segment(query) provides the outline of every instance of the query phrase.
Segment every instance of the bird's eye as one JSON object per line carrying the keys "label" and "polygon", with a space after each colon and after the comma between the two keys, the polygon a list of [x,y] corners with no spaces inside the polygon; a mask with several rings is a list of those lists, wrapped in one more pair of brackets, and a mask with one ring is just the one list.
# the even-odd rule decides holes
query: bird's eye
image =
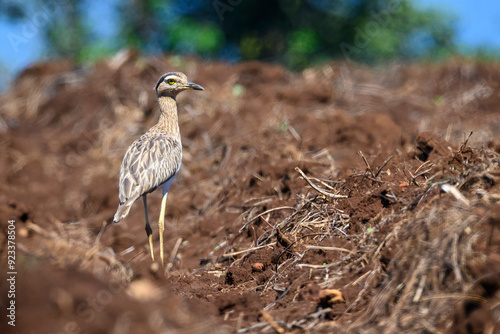
{"label": "bird's eye", "polygon": [[175,80],[173,79],[168,79],[167,82],[169,85],[173,85],[175,82]]}

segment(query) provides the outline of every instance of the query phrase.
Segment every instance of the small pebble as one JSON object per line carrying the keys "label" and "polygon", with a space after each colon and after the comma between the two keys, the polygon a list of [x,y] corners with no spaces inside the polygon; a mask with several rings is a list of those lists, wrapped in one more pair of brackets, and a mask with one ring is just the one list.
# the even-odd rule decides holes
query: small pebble
{"label": "small pebble", "polygon": [[252,271],[259,272],[263,271],[264,269],[264,264],[262,263],[254,263],[251,265]]}

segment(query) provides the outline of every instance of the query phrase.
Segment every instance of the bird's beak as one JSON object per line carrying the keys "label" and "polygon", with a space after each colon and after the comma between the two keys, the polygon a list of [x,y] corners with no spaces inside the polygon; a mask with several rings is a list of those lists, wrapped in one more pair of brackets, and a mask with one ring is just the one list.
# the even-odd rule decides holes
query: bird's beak
{"label": "bird's beak", "polygon": [[186,86],[188,88],[190,88],[196,90],[203,90],[205,89],[201,86],[195,83],[189,82],[188,82]]}

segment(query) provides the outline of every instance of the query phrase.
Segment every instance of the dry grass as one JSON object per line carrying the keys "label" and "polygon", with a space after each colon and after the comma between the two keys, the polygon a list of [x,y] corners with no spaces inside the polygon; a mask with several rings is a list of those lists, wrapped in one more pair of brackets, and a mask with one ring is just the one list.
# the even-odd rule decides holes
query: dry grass
{"label": "dry grass", "polygon": [[84,272],[90,272],[95,276],[103,280],[112,280],[126,283],[130,282],[133,276],[132,268],[127,264],[120,260],[112,248],[103,246],[99,240],[105,226],[95,239],[92,233],[78,222],[70,225],[54,221],[55,230],[49,231],[42,229],[37,225],[32,223],[27,224],[28,233],[32,233],[35,239],[37,247],[32,249],[27,249],[21,243],[20,246],[23,252],[32,256],[44,259],[48,259],[51,264],[60,268],[75,267]]}
{"label": "dry grass", "polygon": [[[486,298],[477,290],[478,278],[470,274],[470,266],[488,266],[490,260],[483,250],[488,247],[488,236],[491,230],[490,215],[487,204],[498,201],[498,194],[488,192],[493,179],[497,182],[500,169],[500,158],[491,152],[481,152],[481,157],[475,163],[462,166],[462,172],[449,173],[439,181],[416,188],[413,198],[400,199],[404,204],[401,209],[378,217],[378,222],[371,232],[347,237],[343,231],[349,228],[349,217],[336,208],[339,199],[333,199],[330,193],[314,185],[311,192],[300,200],[292,213],[278,225],[271,234],[265,234],[257,241],[258,246],[238,253],[245,253],[267,246],[273,247],[276,239],[285,249],[282,254],[290,254],[276,268],[276,272],[266,285],[262,293],[282,280],[281,273],[294,266],[310,270],[309,276],[320,276],[318,283],[322,289],[335,288],[341,290],[358,285],[359,291],[355,300],[350,300],[348,308],[333,318],[342,320],[350,314],[357,314],[356,321],[350,324],[320,321],[331,313],[331,309],[324,309],[291,322],[275,320],[273,328],[302,329],[297,332],[328,333],[335,331],[361,333],[439,332],[444,328],[450,328],[453,323],[453,316],[461,305],[467,302],[481,304]],[[308,250],[339,251],[340,259],[334,263],[314,264],[303,263],[303,259]],[[316,246],[324,240],[333,239],[348,239],[353,250],[338,247]],[[242,333],[265,331],[261,323],[238,331]],[[363,267],[368,269],[354,281],[345,282],[352,272],[358,272]],[[341,193],[343,181],[328,187]],[[267,311],[274,309],[278,303],[274,302],[263,308]],[[454,188],[455,192],[444,193],[446,186]],[[246,222],[263,216],[266,212],[255,216]],[[429,174],[429,181],[436,178]],[[287,236],[283,242],[283,232]]]}

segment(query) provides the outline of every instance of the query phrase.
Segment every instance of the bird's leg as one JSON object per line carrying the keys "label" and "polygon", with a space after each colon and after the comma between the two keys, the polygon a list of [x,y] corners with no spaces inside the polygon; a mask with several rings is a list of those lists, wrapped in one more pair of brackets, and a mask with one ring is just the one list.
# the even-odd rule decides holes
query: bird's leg
{"label": "bird's leg", "polygon": [[153,242],[152,239],[152,230],[150,226],[148,218],[147,205],[147,195],[144,195],[142,196],[143,200],[145,213],[146,223],[145,229],[149,240],[149,244],[151,257],[154,262]]}
{"label": "bird's leg", "polygon": [[164,255],[163,238],[164,224],[165,210],[168,191],[163,194],[163,196],[161,206],[161,210],[159,220],[159,228],[160,248],[160,254],[162,266],[164,266]]}

